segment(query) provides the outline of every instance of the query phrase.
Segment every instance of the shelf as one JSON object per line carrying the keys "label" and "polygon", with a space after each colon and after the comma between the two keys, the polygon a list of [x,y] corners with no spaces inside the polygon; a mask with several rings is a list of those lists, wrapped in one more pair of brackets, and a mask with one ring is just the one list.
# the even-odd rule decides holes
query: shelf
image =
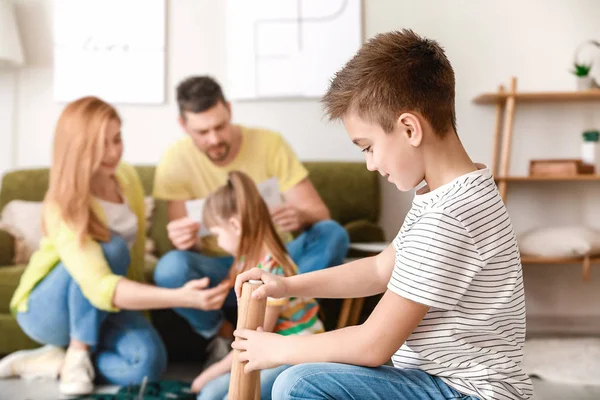
{"label": "shelf", "polygon": [[[594,90],[565,92],[518,92],[514,95],[517,102],[541,102],[569,102],[592,101],[600,101],[600,89],[592,89]],[[474,98],[473,101],[476,104],[496,104],[507,99],[508,94],[492,93],[484,93]]]}
{"label": "shelf", "polygon": [[[581,264],[585,261],[583,257],[575,258],[548,258],[529,256],[521,256],[521,260],[522,264]],[[600,263],[600,257],[590,258],[590,264],[596,264]]]}
{"label": "shelf", "polygon": [[600,175],[592,174],[587,175],[563,176],[504,176],[506,177],[499,176],[495,177],[495,181],[518,182],[554,182],[583,181],[600,181]]}
{"label": "shelf", "polygon": [[582,336],[596,336],[600,335],[600,317],[594,316],[580,316],[576,317],[566,316],[527,316],[526,322],[527,326],[527,330],[526,334],[528,338],[538,337],[559,336],[563,337]]}

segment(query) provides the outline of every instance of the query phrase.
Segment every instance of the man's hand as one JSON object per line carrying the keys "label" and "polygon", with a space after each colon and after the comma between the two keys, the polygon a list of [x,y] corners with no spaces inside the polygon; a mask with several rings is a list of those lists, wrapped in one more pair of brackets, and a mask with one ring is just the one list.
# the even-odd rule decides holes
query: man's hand
{"label": "man's hand", "polygon": [[282,355],[287,351],[285,344],[285,337],[277,334],[264,332],[259,328],[257,331],[245,329],[235,331],[236,340],[232,343],[232,348],[240,351],[238,357],[238,361],[245,362],[244,371],[246,373],[257,370],[261,370],[273,368],[283,364],[280,360]]}
{"label": "man's hand", "polygon": [[271,209],[271,216],[274,223],[284,232],[295,232],[299,230],[303,227],[303,223],[299,211],[293,206],[288,204],[284,204]]}
{"label": "man's hand", "polygon": [[252,299],[263,299],[268,297],[277,298],[281,298],[288,297],[286,284],[285,282],[286,278],[269,273],[259,268],[255,268],[242,273],[237,276],[235,284],[235,290],[238,300],[241,296],[242,288],[243,283],[252,280],[261,280],[264,284],[252,292]]}
{"label": "man's hand", "polygon": [[185,307],[203,310],[220,310],[222,307],[231,288],[228,282],[223,282],[213,288],[207,289],[210,282],[208,277],[190,281],[180,288],[178,289],[181,293],[181,297],[184,301]]}
{"label": "man's hand", "polygon": [[197,222],[187,217],[183,217],[169,222],[167,226],[168,236],[171,241],[177,250],[188,250],[194,246],[196,242],[198,232],[200,228],[200,224]]}

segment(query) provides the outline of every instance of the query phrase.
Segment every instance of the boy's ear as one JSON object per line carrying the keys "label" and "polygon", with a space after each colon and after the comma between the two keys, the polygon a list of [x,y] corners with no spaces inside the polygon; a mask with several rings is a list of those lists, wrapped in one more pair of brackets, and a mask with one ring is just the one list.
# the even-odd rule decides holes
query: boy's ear
{"label": "boy's ear", "polygon": [[417,115],[410,113],[404,113],[400,115],[397,121],[397,127],[402,135],[406,137],[409,143],[414,147],[419,147],[422,141],[423,137],[423,131],[421,122]]}
{"label": "boy's ear", "polygon": [[236,235],[240,236],[241,234],[241,224],[239,218],[235,217],[231,217],[229,220],[230,227],[232,228]]}

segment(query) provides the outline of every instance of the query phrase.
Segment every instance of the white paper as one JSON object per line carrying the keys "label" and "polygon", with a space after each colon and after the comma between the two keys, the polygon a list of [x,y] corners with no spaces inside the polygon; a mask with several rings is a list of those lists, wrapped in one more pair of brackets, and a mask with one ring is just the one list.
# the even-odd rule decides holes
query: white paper
{"label": "white paper", "polygon": [[[259,193],[269,208],[273,208],[283,204],[282,194],[281,194],[277,178],[273,177],[258,184],[257,186]],[[186,200],[185,205],[188,218],[189,218],[201,224],[201,227],[198,233],[198,236],[203,237],[211,235],[210,231],[205,226],[202,221],[205,199]]]}
{"label": "white paper", "polygon": [[356,52],[362,43],[361,0],[228,0],[226,10],[228,95],[234,99],[254,99],[284,97],[321,97],[326,91],[331,78]]}
{"label": "white paper", "polygon": [[165,78],[165,37],[166,13],[165,0],[54,0],[54,99],[60,102],[68,102],[83,96],[93,95],[112,103],[146,103],[155,104],[164,102]]}
{"label": "white paper", "polygon": [[200,231],[199,229],[198,236],[201,237],[210,236],[210,232],[202,222],[203,211],[205,199],[197,199],[193,200],[189,200],[185,202],[185,205],[188,218],[189,218],[201,224]]}
{"label": "white paper", "polygon": [[263,199],[269,208],[273,208],[278,206],[283,203],[282,196],[280,192],[278,181],[276,177],[273,177],[257,185],[260,194]]}

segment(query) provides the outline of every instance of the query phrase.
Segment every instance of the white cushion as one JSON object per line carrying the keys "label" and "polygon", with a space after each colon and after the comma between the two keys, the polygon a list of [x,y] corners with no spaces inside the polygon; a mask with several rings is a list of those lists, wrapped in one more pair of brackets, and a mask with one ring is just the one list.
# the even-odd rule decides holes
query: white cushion
{"label": "white cushion", "polygon": [[[0,228],[6,231],[15,238],[15,254],[14,265],[27,264],[32,254],[39,249],[40,242],[42,237],[42,202],[37,202],[18,200],[13,200],[5,206],[0,217]],[[155,204],[154,199],[150,196],[144,198],[145,204],[147,223],[147,233],[151,227],[151,220]],[[156,261],[152,254],[155,249],[155,243],[148,237],[145,246],[147,260]]]}
{"label": "white cushion", "polygon": [[581,257],[587,255],[595,255],[600,254],[600,231],[584,226],[565,226],[563,227],[552,227],[535,229],[518,235],[519,249],[522,255],[542,257]]}

